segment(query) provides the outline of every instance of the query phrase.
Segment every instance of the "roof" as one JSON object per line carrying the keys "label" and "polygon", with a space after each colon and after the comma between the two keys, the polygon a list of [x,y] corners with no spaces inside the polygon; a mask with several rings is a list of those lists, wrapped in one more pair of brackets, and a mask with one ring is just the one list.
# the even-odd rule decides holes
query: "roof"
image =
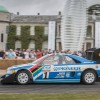
{"label": "roof", "polygon": [[86,63],[89,64],[89,63],[92,64],[97,63],[95,61],[89,60],[82,57],[70,54],[65,54],[68,56],[74,59],[79,61],[84,64]]}
{"label": "roof", "polygon": [[57,15],[14,15],[16,16],[12,17],[12,21],[15,22],[38,22],[40,23],[43,22],[41,23],[45,22],[43,23],[50,21],[57,21],[58,17]]}
{"label": "roof", "polygon": [[5,7],[0,5],[0,12],[8,12],[8,11]]}

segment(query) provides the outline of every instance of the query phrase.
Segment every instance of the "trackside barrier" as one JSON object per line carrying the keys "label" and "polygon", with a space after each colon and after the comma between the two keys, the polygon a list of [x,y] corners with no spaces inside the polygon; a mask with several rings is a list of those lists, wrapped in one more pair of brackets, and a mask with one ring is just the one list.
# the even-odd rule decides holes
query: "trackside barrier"
{"label": "trackside barrier", "polygon": [[33,62],[33,60],[31,59],[26,59],[28,60],[24,59],[19,59],[21,60],[17,59],[12,60],[10,59],[0,59],[0,69],[4,70],[14,65],[24,64]]}

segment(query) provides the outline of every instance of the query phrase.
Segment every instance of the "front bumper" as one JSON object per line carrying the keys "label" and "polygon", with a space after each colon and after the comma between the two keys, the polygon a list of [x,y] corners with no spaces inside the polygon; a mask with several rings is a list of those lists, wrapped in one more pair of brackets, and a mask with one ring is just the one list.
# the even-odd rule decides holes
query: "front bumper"
{"label": "front bumper", "polygon": [[16,82],[15,73],[12,74],[6,77],[6,75],[4,75],[0,78],[1,84],[8,84],[15,83]]}

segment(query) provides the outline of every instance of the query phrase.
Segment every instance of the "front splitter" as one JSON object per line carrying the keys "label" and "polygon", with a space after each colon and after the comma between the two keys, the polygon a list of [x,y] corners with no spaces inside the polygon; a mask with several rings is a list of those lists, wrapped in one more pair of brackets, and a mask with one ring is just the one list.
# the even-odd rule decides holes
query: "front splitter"
{"label": "front splitter", "polygon": [[7,84],[11,83],[9,84],[17,82],[16,81],[15,76],[15,72],[14,74],[10,74],[12,75],[6,77],[6,75],[4,75],[0,78],[1,84]]}

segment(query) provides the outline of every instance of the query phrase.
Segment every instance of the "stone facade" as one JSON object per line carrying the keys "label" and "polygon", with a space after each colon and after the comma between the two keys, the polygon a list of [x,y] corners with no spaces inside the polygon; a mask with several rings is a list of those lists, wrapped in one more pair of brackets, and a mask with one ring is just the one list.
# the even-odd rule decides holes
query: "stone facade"
{"label": "stone facade", "polygon": [[[30,30],[30,35],[34,35],[35,34],[34,31],[34,27],[37,26],[44,26],[45,28],[44,34],[48,35],[48,25],[49,21],[55,21],[56,23],[56,38],[55,42],[56,46],[56,50],[60,50],[62,49],[61,42],[61,20],[62,16],[60,12],[58,15],[29,15],[31,16],[27,15],[18,15],[7,12],[0,12],[0,38],[1,36],[0,41],[0,48],[4,50],[7,50],[7,45],[6,47],[7,41],[7,37],[9,29],[8,28],[9,25],[16,25],[17,29],[16,31],[16,35],[20,35],[21,27],[22,26],[27,26],[27,25],[31,27]],[[88,19],[87,34],[85,38],[84,47],[83,45],[83,50],[87,50],[86,49],[95,47],[94,43],[95,41],[95,37],[94,39],[95,33],[95,26],[94,28],[95,23],[93,22],[98,21],[100,21],[100,15],[95,17],[97,18],[94,20],[92,16],[93,15],[88,15]],[[17,48],[21,48],[21,43],[20,41],[16,41],[15,45],[15,49]],[[31,41],[29,45],[29,48],[35,48],[35,44],[34,41]],[[43,43],[42,49],[44,49],[48,48],[48,41]]]}
{"label": "stone facade", "polygon": [[8,32],[9,28],[8,30],[10,22],[10,13],[6,12],[0,12],[0,38],[1,36],[0,41],[0,48],[4,50],[6,49],[7,37]]}

